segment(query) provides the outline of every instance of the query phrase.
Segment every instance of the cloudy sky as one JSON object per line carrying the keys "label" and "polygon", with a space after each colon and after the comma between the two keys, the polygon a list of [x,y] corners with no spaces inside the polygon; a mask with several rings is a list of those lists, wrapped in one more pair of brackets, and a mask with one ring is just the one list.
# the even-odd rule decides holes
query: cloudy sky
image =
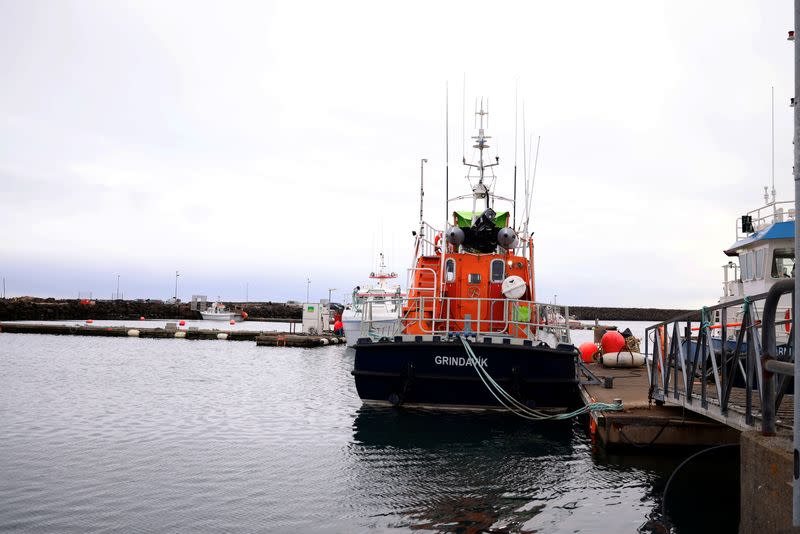
{"label": "cloudy sky", "polygon": [[462,80],[466,77],[467,108],[481,95],[490,99],[490,135],[500,160],[497,193],[511,195],[514,154],[515,86],[525,104],[527,132],[543,138],[531,218],[536,237],[538,299],[588,305],[689,306],[714,303],[721,290],[722,250],[733,242],[736,216],[759,205],[770,176],[770,85],[775,87],[775,173],[779,199],[791,199],[791,125],[792,47],[785,39],[792,22],[791,1],[545,2],[161,2],[0,0],[0,227],[0,275],[5,276],[8,295],[76,296],[80,290],[110,297],[119,274],[125,297],[167,298],[172,295],[175,269],[180,271],[179,297],[197,293],[236,299],[265,300],[302,299],[310,276],[312,298],[347,292],[373,268],[376,251],[385,249],[392,270],[408,268],[417,218],[420,158],[427,157],[425,211],[435,226],[443,226],[445,85],[449,81],[451,192],[467,192],[462,169]]}

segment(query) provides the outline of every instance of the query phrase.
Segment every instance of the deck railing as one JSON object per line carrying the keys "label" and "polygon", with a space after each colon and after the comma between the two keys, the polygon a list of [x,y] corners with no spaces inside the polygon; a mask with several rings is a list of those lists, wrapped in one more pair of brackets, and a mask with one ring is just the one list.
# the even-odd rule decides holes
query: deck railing
{"label": "deck railing", "polygon": [[[365,302],[362,323],[362,337],[394,337],[415,326],[416,330],[424,334],[445,336],[455,333],[466,333],[478,335],[505,335],[530,339],[540,339],[543,334],[551,336],[556,343],[571,343],[569,324],[569,307],[505,298],[470,298],[419,296],[383,300],[380,305],[391,302],[403,310],[394,328],[388,329],[385,322],[373,318],[372,302]],[[470,311],[464,310],[467,305]]]}
{"label": "deck railing", "polygon": [[[756,231],[770,224],[778,222],[791,221],[795,220],[794,200],[790,201],[785,201],[770,203],[754,210],[749,211],[746,215],[752,216],[752,223],[753,227]],[[736,241],[745,237],[750,234],[742,231],[740,218],[735,222],[736,230]]]}

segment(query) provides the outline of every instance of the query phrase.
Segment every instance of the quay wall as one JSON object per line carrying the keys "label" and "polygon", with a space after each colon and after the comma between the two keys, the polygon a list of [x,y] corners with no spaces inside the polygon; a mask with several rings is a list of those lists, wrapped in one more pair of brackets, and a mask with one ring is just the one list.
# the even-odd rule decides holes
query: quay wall
{"label": "quay wall", "polygon": [[[27,320],[83,320],[87,319],[106,320],[120,320],[137,319],[143,316],[148,319],[202,319],[198,311],[191,311],[189,303],[170,304],[159,301],[117,300],[82,302],[76,299],[63,300],[20,297],[8,299],[0,299],[0,321]],[[280,303],[265,302],[267,303],[248,303],[242,307],[250,317],[277,319],[281,318],[294,319],[301,319],[302,313],[301,309]]]}

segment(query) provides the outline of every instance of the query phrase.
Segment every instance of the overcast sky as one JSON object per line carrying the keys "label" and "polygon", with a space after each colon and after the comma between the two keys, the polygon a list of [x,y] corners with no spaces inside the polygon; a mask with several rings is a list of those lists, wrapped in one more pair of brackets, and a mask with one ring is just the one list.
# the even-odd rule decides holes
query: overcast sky
{"label": "overcast sky", "polygon": [[515,85],[526,108],[527,131],[543,138],[533,204],[538,300],[588,305],[689,306],[715,303],[721,291],[722,250],[733,243],[736,217],[762,204],[762,188],[770,180],[770,85],[775,87],[775,173],[779,199],[792,199],[791,144],[792,45],[785,40],[793,16],[791,1],[547,2],[226,2],[0,1],[0,249],[0,275],[5,276],[8,295],[75,297],[80,290],[110,298],[119,275],[125,297],[169,298],[174,290],[174,270],[180,270],[179,297],[197,293],[243,301],[248,283],[250,300],[305,299],[305,278],[310,276],[312,298],[326,297],[331,286],[336,300],[367,276],[381,247],[394,271],[408,269],[418,215],[420,158],[427,157],[425,211],[432,224],[443,226],[445,82],[450,82],[450,193],[467,192],[462,166],[462,79],[466,76],[467,108],[481,95],[490,99],[490,134],[500,162],[497,193],[512,194]]}

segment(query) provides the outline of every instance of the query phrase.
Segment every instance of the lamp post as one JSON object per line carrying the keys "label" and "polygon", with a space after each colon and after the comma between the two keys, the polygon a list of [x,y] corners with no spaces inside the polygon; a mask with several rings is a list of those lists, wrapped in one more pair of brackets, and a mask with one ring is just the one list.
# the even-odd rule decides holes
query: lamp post
{"label": "lamp post", "polygon": [[121,274],[117,274],[117,280],[116,287],[115,300],[119,300],[120,299],[119,295],[120,275]]}
{"label": "lamp post", "polygon": [[310,291],[310,287],[311,281],[308,277],[306,282],[307,284],[307,294],[306,303],[307,305],[310,301],[310,296],[309,298]]}
{"label": "lamp post", "polygon": [[177,303],[177,299],[178,283],[179,271],[176,270],[175,273],[175,284],[174,301],[176,305]]}
{"label": "lamp post", "polygon": [[329,296],[328,295],[328,300],[329,306],[331,302],[331,298],[332,292],[336,290],[338,288],[328,288]]}

